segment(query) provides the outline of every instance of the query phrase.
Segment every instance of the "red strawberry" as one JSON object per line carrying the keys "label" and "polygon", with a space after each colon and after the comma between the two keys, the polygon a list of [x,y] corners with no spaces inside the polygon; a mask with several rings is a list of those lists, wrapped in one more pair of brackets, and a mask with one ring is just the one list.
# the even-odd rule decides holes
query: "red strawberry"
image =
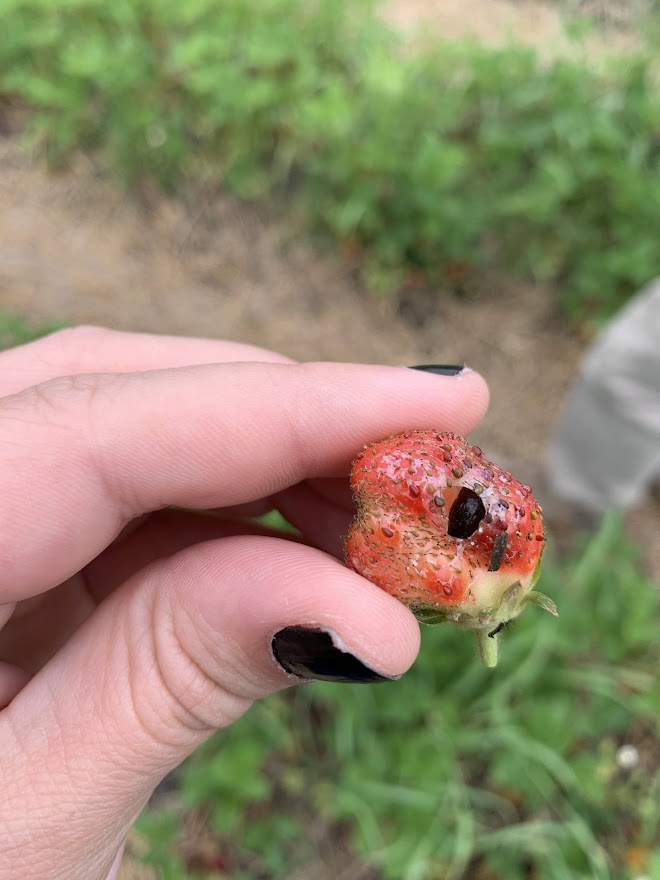
{"label": "red strawberry", "polygon": [[486,459],[480,449],[454,434],[425,431],[411,431],[368,446],[353,464],[350,478],[358,510],[346,542],[347,565],[406,604],[423,623],[448,622],[476,632],[483,664],[494,667],[497,661],[497,632],[518,614],[530,600],[557,614],[552,601],[531,590],[540,572],[541,557],[545,543],[540,509],[529,488]]}

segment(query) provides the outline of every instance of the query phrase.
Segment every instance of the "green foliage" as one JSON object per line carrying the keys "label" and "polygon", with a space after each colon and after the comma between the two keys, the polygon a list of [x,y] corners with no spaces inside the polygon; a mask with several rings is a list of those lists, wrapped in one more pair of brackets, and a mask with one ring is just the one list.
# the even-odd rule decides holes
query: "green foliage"
{"label": "green foliage", "polygon": [[45,335],[63,327],[64,323],[54,322],[38,328],[34,327],[21,317],[10,314],[0,310],[0,350],[27,343],[41,336]]}
{"label": "green foliage", "polygon": [[[629,880],[645,871],[627,871],[625,853],[634,849],[648,856],[650,867],[660,861],[660,780],[656,754],[660,700],[657,631],[659,613],[657,588],[640,574],[635,548],[623,538],[619,521],[610,517],[576,560],[563,566],[549,558],[540,587],[558,601],[559,620],[532,607],[504,633],[499,668],[487,671],[478,663],[469,634],[447,627],[425,628],[422,652],[415,666],[400,682],[375,686],[316,684],[259,702],[237,725],[217,735],[182,767],[181,794],[188,805],[207,805],[217,836],[253,866],[245,877],[285,878],[309,859],[313,827],[326,823],[347,833],[353,848],[391,880],[419,880],[473,878],[519,880]],[[638,745],[640,765],[626,770],[617,762],[617,750],[625,742]]]}
{"label": "green foliage", "polygon": [[34,131],[54,162],[61,161],[73,147],[103,148],[113,169],[129,183],[146,174],[173,186],[184,174],[202,170],[223,174],[231,185],[250,191],[262,188],[276,170],[279,146],[287,142],[297,107],[324,86],[325,79],[350,77],[351,54],[340,48],[348,38],[349,23],[332,0],[315,0],[310,5],[301,1],[265,0],[257,6],[244,0],[196,0],[182,5],[174,0],[119,0],[109,5],[100,0],[2,0],[3,33],[0,37],[0,90],[23,97],[36,111]]}
{"label": "green foliage", "polygon": [[300,534],[299,531],[281,516],[278,511],[273,510],[262,516],[255,518],[256,522],[266,527],[290,534]]}
{"label": "green foliage", "polygon": [[144,863],[157,865],[159,873],[159,880],[187,880],[188,876],[186,869],[179,856],[177,849],[179,826],[179,817],[176,811],[168,806],[162,808],[145,810],[140,816],[136,824],[136,829],[143,840],[147,842],[147,847],[142,859]]}
{"label": "green foliage", "polygon": [[563,307],[576,319],[600,319],[614,312],[634,290],[659,272],[660,104],[649,56],[622,57],[600,70],[579,61],[542,62],[534,52],[515,48],[489,49],[472,44],[436,46],[412,56],[370,12],[371,4],[331,0],[114,0],[0,0],[0,95],[17,96],[34,110],[30,132],[52,161],[61,163],[74,148],[101,150],[113,171],[129,183],[149,176],[172,188],[186,175],[218,177],[244,197],[271,191],[287,201],[295,194],[315,227],[343,245],[373,284],[389,289],[403,283],[430,283],[441,289],[486,263],[558,286]]}

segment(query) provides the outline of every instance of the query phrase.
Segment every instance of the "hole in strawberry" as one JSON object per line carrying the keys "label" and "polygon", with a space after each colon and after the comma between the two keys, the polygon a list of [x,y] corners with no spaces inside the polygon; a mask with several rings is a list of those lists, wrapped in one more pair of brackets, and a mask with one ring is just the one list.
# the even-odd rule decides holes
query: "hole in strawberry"
{"label": "hole in strawberry", "polygon": [[447,534],[456,538],[467,538],[474,534],[486,514],[484,505],[480,497],[471,489],[463,486],[449,510]]}

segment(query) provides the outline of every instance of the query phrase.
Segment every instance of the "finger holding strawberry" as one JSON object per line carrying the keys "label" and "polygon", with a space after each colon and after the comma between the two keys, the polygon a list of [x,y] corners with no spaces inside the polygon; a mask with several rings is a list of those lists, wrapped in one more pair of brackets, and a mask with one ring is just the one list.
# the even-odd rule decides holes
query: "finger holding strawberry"
{"label": "finger holding strawberry", "polygon": [[[369,685],[397,680],[413,663],[420,640],[417,622],[403,606],[339,562],[351,514],[346,477],[356,450],[376,439],[420,423],[469,432],[481,418],[489,399],[484,381],[470,370],[432,366],[435,376],[393,366],[294,362],[281,354],[229,341],[160,337],[78,327],[0,354],[0,486],[2,493],[0,551],[0,752],[3,762],[3,797],[0,803],[0,880],[113,880],[118,874],[123,842],[134,819],[164,776],[217,729],[234,723],[258,698],[312,680]],[[264,526],[253,518],[277,507],[301,530],[295,535]]]}

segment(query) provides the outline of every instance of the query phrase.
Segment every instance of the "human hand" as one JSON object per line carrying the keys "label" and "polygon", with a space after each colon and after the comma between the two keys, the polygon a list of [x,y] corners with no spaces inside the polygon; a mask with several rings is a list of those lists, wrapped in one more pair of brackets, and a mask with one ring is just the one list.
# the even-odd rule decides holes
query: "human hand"
{"label": "human hand", "polygon": [[[352,513],[347,477],[350,463],[364,444],[414,427],[468,432],[484,414],[488,395],[482,378],[468,370],[451,379],[396,367],[337,364],[297,364],[275,353],[230,342],[128,334],[79,327],[0,354],[0,709],[3,796],[0,805],[0,880],[99,880],[116,875],[125,835],[159,781],[214,731],[235,721],[259,698],[310,678],[360,682],[398,678],[415,660],[419,636],[416,620],[401,604],[341,564],[343,541]],[[302,537],[279,536],[247,519],[275,507],[302,531]]]}

